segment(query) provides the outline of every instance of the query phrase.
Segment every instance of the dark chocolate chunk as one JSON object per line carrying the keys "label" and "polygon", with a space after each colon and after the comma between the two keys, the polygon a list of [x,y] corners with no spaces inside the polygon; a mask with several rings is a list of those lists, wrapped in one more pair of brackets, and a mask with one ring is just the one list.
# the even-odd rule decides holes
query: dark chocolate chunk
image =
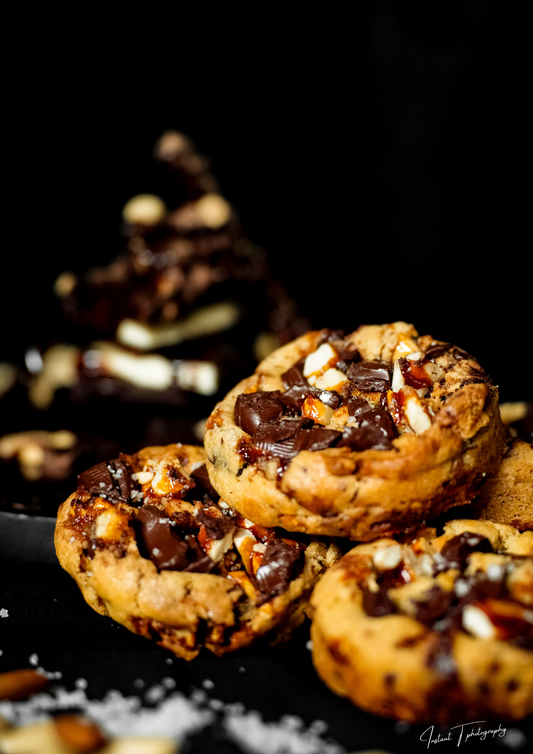
{"label": "dark chocolate chunk", "polygon": [[445,342],[441,342],[437,343],[432,343],[428,348],[425,353],[425,357],[428,359],[433,360],[437,358],[448,351],[452,348],[452,344]]}
{"label": "dark chocolate chunk", "polygon": [[396,608],[387,595],[387,589],[381,584],[377,591],[373,591],[367,588],[363,588],[363,608],[367,615],[374,617],[380,617],[392,614],[396,612]]}
{"label": "dark chocolate chunk", "polygon": [[345,331],[337,329],[324,328],[321,332],[319,339],[317,343],[317,349],[321,344],[344,340],[345,336]]}
{"label": "dark chocolate chunk", "polygon": [[266,546],[261,565],[256,574],[256,580],[259,588],[268,599],[286,591],[293,576],[296,564],[300,557],[300,552],[298,548],[290,545],[282,540],[274,540]]}
{"label": "dark chocolate chunk", "polygon": [[199,571],[206,572],[214,566],[213,562],[200,547],[194,535],[188,534],[182,537],[170,518],[162,511],[155,506],[147,505],[140,509],[135,520],[139,550],[142,556],[150,559],[160,570]]}
{"label": "dark chocolate chunk", "polygon": [[348,399],[348,411],[358,422],[358,427],[347,427],[344,431],[341,439],[338,444],[339,447],[346,446],[356,451],[361,451],[369,449],[388,450],[392,448],[392,441],[398,434],[396,427],[389,413],[384,407],[380,406],[373,408],[363,399],[357,396],[353,396]]}
{"label": "dark chocolate chunk", "polygon": [[302,429],[298,436],[304,440],[305,446],[301,448],[312,452],[313,451],[324,450],[331,446],[341,437],[341,433],[335,430],[330,430],[319,427],[313,427],[309,429]]}
{"label": "dark chocolate chunk", "polygon": [[134,483],[132,479],[132,470],[130,465],[119,455],[119,459],[116,459],[109,461],[108,466],[116,486],[118,486],[121,499],[129,500],[131,491],[134,487]]}
{"label": "dark chocolate chunk", "polygon": [[446,591],[435,584],[424,597],[424,599],[415,602],[416,610],[414,617],[421,622],[427,625],[431,625],[446,614],[450,607],[453,601],[455,596],[453,591]]}
{"label": "dark chocolate chunk", "polygon": [[369,425],[358,427],[349,427],[345,429],[336,447],[348,447],[355,452],[359,452],[371,449],[380,450],[389,450],[393,448],[391,438],[376,424],[367,424]]}
{"label": "dark chocolate chunk", "polygon": [[293,415],[300,413],[300,406],[308,396],[316,396],[323,402],[334,409],[338,408],[341,402],[341,397],[335,392],[316,389],[311,386],[303,375],[303,369],[304,359],[294,365],[281,376],[286,390],[281,396],[286,403],[288,409],[293,409]]}
{"label": "dark chocolate chunk", "polygon": [[221,539],[230,531],[236,528],[236,524],[235,519],[229,516],[217,516],[209,515],[206,510],[201,510],[196,514],[196,519],[199,523],[204,525],[209,538],[215,540]]}
{"label": "dark chocolate chunk", "polygon": [[345,373],[347,373],[351,363],[358,362],[362,361],[359,351],[350,347],[348,348],[342,348],[338,350],[339,356],[339,360],[336,365],[336,368]]}
{"label": "dark chocolate chunk", "polygon": [[316,451],[328,448],[341,436],[340,432],[319,427],[303,428],[305,421],[285,420],[277,424],[261,425],[254,435],[254,445],[264,453],[287,460],[295,456],[303,450]]}
{"label": "dark chocolate chunk", "polygon": [[303,419],[287,419],[277,422],[262,422],[256,429],[253,435],[254,445],[260,448],[266,452],[274,452],[276,443],[282,442],[295,436],[300,430],[305,422]]}
{"label": "dark chocolate chunk", "polygon": [[249,434],[253,435],[258,425],[262,422],[274,421],[283,416],[285,405],[280,397],[281,395],[280,391],[271,391],[269,392],[259,392],[239,395],[236,401],[234,411],[234,421],[239,427]]}
{"label": "dark chocolate chunk", "polygon": [[364,392],[382,392],[390,388],[392,372],[390,365],[386,362],[375,360],[363,361],[356,363],[352,362],[348,369],[347,375],[350,380],[355,383],[358,389]]}
{"label": "dark chocolate chunk", "polygon": [[78,489],[85,489],[94,494],[107,494],[114,490],[115,485],[106,462],[101,462],[78,475]]}
{"label": "dark chocolate chunk", "polygon": [[302,359],[291,367],[281,375],[284,387],[288,389],[295,387],[309,387],[306,379],[303,374],[304,359]]}
{"label": "dark chocolate chunk", "polygon": [[371,407],[365,399],[358,396],[349,396],[347,403],[348,411],[350,416],[360,417],[361,419],[365,418],[365,413],[371,412]]}
{"label": "dark chocolate chunk", "polygon": [[149,505],[141,507],[137,515],[135,522],[139,537],[139,549],[142,555],[151,559],[158,568],[166,570],[183,570],[188,566],[190,561],[187,555],[189,548],[187,543],[179,537],[166,514],[154,506]]}
{"label": "dark chocolate chunk", "polygon": [[189,548],[187,555],[190,563],[182,570],[186,572],[209,573],[215,566],[215,562],[203,551],[198,542],[195,534],[185,534],[184,539]]}
{"label": "dark chocolate chunk", "polygon": [[219,499],[219,495],[211,483],[207,471],[206,463],[205,463],[190,472],[190,475],[198,487],[202,489],[209,497],[209,498],[215,502]]}
{"label": "dark chocolate chunk", "polygon": [[341,397],[337,392],[330,390],[317,390],[315,394],[322,402],[330,407],[335,410],[340,406],[341,402]]}
{"label": "dark chocolate chunk", "polygon": [[477,551],[488,553],[494,551],[489,539],[481,535],[469,532],[465,532],[454,537],[446,542],[441,550],[441,554],[448,562],[452,566],[464,569],[468,558],[472,552]]}
{"label": "dark chocolate chunk", "polygon": [[110,500],[130,502],[130,492],[136,487],[132,479],[130,466],[119,458],[106,462],[102,462],[79,474],[78,477],[78,488],[84,488],[92,494],[100,495]]}

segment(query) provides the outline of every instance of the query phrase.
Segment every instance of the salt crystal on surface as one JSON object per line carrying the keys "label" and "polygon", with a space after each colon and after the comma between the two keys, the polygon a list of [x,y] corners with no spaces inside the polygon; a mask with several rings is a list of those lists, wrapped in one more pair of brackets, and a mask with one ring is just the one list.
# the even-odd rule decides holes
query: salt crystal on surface
{"label": "salt crystal on surface", "polygon": [[517,728],[511,728],[507,730],[505,735],[498,743],[511,749],[517,750],[524,749],[526,745],[527,741],[527,737],[525,733]]}
{"label": "salt crystal on surface", "polygon": [[306,729],[301,719],[291,715],[286,715],[278,722],[265,722],[258,711],[251,711],[243,714],[233,713],[227,708],[227,714],[223,722],[225,733],[232,741],[236,743],[248,754],[345,754],[345,749],[333,741],[327,741],[320,737],[316,730]]}
{"label": "salt crystal on surface", "polygon": [[150,703],[156,703],[162,700],[165,696],[165,689],[159,685],[155,685],[146,691],[145,696],[145,700]]}
{"label": "salt crystal on surface", "polygon": [[45,719],[58,711],[77,708],[97,723],[110,736],[137,735],[149,735],[166,736],[181,743],[186,736],[211,724],[214,719],[214,713],[210,710],[202,709],[178,692],[164,699],[156,708],[144,708],[139,698],[135,696],[126,697],[116,690],[109,691],[101,701],[88,699],[83,689],[68,691],[63,688],[57,688],[51,694],[41,693],[21,702],[7,701],[0,702],[0,715],[13,724],[19,726]]}
{"label": "salt crystal on surface", "polygon": [[[323,738],[328,726],[324,720],[315,720],[307,727],[300,717],[288,714],[273,722],[264,721],[259,711],[245,709],[243,702],[226,703],[218,699],[211,699],[204,689],[216,685],[209,679],[204,680],[202,689],[192,688],[189,699],[178,691],[165,696],[166,691],[176,685],[173,678],[165,678],[146,692],[145,700],[153,703],[153,707],[145,707],[138,696],[124,696],[119,690],[109,690],[101,700],[89,699],[85,691],[88,685],[86,679],[81,678],[76,681],[74,690],[57,687],[48,693],[39,693],[24,701],[0,701],[0,716],[16,726],[41,721],[63,710],[77,709],[95,722],[110,736],[151,736],[166,737],[180,744],[190,735],[212,725],[219,726],[224,736],[237,745],[247,754],[346,754],[345,749],[332,740]],[[142,679],[137,679],[134,684],[143,683]]]}

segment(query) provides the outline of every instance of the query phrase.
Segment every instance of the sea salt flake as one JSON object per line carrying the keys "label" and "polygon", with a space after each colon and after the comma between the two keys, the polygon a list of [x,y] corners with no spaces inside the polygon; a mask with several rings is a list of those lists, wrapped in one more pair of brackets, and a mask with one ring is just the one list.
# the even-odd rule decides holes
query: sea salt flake
{"label": "sea salt flake", "polygon": [[145,694],[145,700],[150,703],[156,703],[162,700],[165,696],[165,690],[161,685],[156,685],[147,690]]}

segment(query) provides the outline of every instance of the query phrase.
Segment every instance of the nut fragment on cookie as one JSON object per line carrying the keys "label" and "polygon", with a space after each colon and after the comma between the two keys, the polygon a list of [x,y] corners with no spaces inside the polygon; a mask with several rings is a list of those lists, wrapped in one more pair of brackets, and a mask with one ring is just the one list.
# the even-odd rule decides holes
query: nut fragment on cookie
{"label": "nut fragment on cookie", "polygon": [[193,659],[203,646],[217,655],[240,648],[265,635],[272,641],[288,638],[294,628],[303,621],[309,596],[320,575],[338,559],[341,550],[334,544],[303,535],[289,535],[286,531],[258,526],[221,500],[207,478],[205,450],[197,446],[174,444],[150,447],[99,464],[78,475],[78,489],[59,508],[55,535],[56,551],[61,565],[73,576],[89,606],[186,659]]}
{"label": "nut fragment on cookie", "polygon": [[254,374],[238,383],[215,408],[206,426],[205,441],[210,479],[225,501],[242,514],[265,526],[281,526],[289,530],[367,541],[417,525],[425,518],[434,518],[450,508],[470,502],[496,468],[504,449],[504,434],[498,407],[498,389],[475,358],[455,345],[418,334],[413,325],[400,321],[382,325],[364,325],[348,335],[328,329],[312,331],[273,352],[257,366]]}
{"label": "nut fragment on cookie", "polygon": [[527,596],[533,595],[533,532],[520,532],[508,526],[473,520],[450,520],[441,536],[418,536],[401,544],[387,538],[356,546],[337,562],[316,585],[311,602],[313,661],[320,677],[331,689],[366,710],[382,716],[414,722],[429,722],[445,726],[466,719],[520,720],[533,712],[533,610]]}

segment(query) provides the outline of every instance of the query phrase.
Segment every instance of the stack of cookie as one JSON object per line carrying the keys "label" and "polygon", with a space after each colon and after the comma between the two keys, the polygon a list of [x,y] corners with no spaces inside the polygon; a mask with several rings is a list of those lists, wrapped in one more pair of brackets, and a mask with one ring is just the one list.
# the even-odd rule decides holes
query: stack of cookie
{"label": "stack of cookie", "polygon": [[90,606],[189,660],[204,646],[219,656],[262,638],[284,640],[309,614],[315,667],[327,686],[370,712],[414,722],[429,720],[442,724],[476,715],[518,720],[533,712],[533,531],[493,521],[452,517],[452,508],[469,504],[498,472],[507,441],[499,413],[497,388],[474,357],[454,345],[421,335],[407,322],[360,327],[349,335],[325,329],[309,332],[270,354],[211,410],[202,447],[179,445],[153,447],[100,464],[80,476],[78,488],[59,509],[55,545],[61,565],[75,578]]}

